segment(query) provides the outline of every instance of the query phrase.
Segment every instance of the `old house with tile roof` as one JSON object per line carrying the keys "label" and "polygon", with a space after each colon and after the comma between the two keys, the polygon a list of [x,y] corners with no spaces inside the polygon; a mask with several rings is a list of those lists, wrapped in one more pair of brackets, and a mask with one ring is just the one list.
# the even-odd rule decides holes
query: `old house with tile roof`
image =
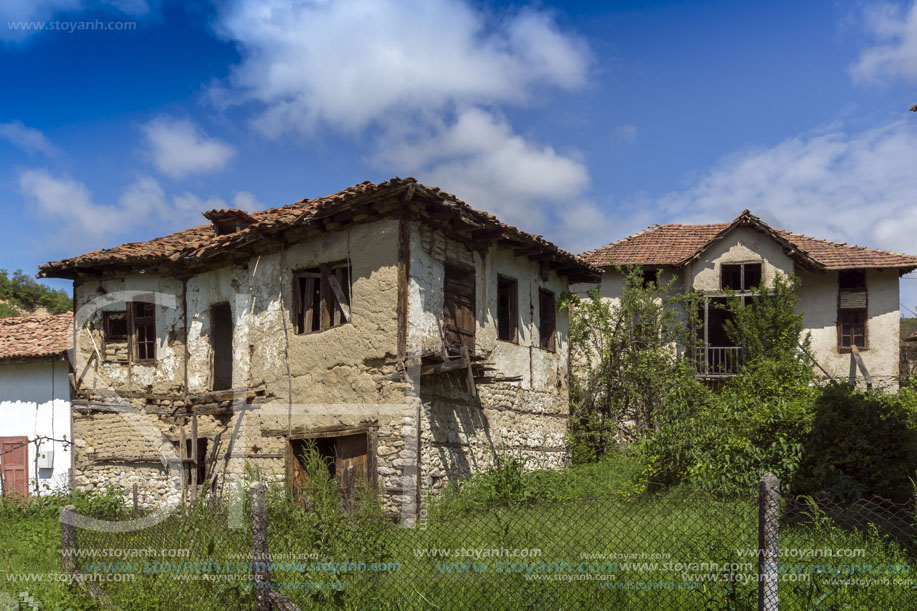
{"label": "old house with tile roof", "polygon": [[346,495],[361,481],[374,482],[383,492],[389,512],[413,520],[424,494],[490,465],[498,453],[526,456],[534,466],[557,467],[564,462],[567,413],[567,317],[554,304],[570,282],[597,281],[599,270],[539,237],[519,231],[435,188],[398,178],[377,184],[366,182],[329,196],[264,211],[215,210],[204,213],[209,223],[153,240],[93,252],[42,266],[41,276],[73,279],[75,304],[74,399],[74,482],[78,489],[91,490],[113,485],[126,491],[138,482],[140,503],[149,506],[223,490],[246,470],[285,481],[295,490],[305,476],[301,451],[310,442],[324,455]]}
{"label": "old house with tile roof", "polygon": [[[744,300],[750,299],[752,287],[771,284],[777,275],[796,276],[801,280],[798,306],[811,339],[812,355],[820,367],[819,374],[846,380],[851,372],[852,352],[858,352],[874,383],[896,389],[899,372],[899,276],[917,268],[915,256],[818,239],[772,227],[746,210],[731,223],[692,225],[654,225],[637,234],[580,255],[585,262],[603,269],[600,292],[606,299],[616,299],[623,289],[624,279],[617,266],[641,265],[650,275],[661,269],[664,277],[674,277],[678,290],[695,290],[705,297],[703,337],[705,348],[698,367],[701,377],[713,378],[734,375],[741,360],[741,347],[733,346],[723,328],[727,314],[717,306],[725,302],[726,290],[732,290]],[[856,367],[860,384],[866,379],[860,367]]]}
{"label": "old house with tile roof", "polygon": [[0,489],[4,495],[28,496],[68,488],[71,463],[71,422],[68,351],[72,336],[72,313],[58,315],[0,318]]}

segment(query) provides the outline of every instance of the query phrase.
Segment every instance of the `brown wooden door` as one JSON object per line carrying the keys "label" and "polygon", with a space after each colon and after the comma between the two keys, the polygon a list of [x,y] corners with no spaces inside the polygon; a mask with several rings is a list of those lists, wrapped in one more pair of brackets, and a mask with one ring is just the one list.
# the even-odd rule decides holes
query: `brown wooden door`
{"label": "brown wooden door", "polygon": [[350,499],[354,497],[360,483],[367,480],[369,476],[369,463],[368,434],[361,433],[337,438],[335,446],[335,469],[339,482],[340,488],[345,499]]}
{"label": "brown wooden door", "polygon": [[457,266],[447,265],[445,269],[444,290],[444,339],[447,351],[453,355],[459,354],[462,346],[467,347],[470,354],[474,352],[475,340],[475,273],[473,269]]}
{"label": "brown wooden door", "polygon": [[0,437],[0,472],[2,472],[3,486],[3,496],[20,496],[24,498],[28,496],[28,438],[24,436],[16,437]]}

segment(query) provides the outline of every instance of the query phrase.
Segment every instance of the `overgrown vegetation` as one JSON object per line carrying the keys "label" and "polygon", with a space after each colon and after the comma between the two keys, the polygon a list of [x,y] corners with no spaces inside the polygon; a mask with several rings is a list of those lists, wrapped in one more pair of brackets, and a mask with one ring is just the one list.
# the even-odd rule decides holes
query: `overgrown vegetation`
{"label": "overgrown vegetation", "polygon": [[65,291],[52,289],[36,281],[21,270],[17,270],[10,276],[6,269],[0,269],[0,318],[22,316],[33,312],[38,308],[44,308],[51,314],[58,314],[66,312],[72,309],[72,301]]}
{"label": "overgrown vegetation", "polygon": [[[917,479],[917,393],[907,389],[893,395],[876,390],[866,393],[839,383],[819,385],[813,371],[801,316],[796,312],[798,280],[778,276],[771,288],[757,287],[744,306],[733,294],[724,307],[730,312],[724,328],[733,344],[742,348],[743,360],[738,374],[715,389],[699,384],[693,376],[690,347],[677,355],[670,344],[701,324],[699,320],[658,312],[658,307],[691,312],[691,295],[670,295],[670,284],[642,285],[639,270],[629,270],[619,305],[601,301],[596,292],[583,300],[572,298],[571,348],[575,361],[571,412],[574,460],[591,460],[607,451],[610,443],[635,440],[634,448],[642,458],[643,468],[637,488],[687,483],[713,494],[738,494],[752,489],[762,472],[771,471],[796,494],[829,493],[833,498],[850,501],[875,495],[902,502],[914,496],[911,481]],[[635,411],[617,408],[623,396],[625,405],[651,405],[653,419],[634,418]],[[626,345],[629,337],[635,338],[632,347]],[[642,336],[644,330],[656,339]]]}

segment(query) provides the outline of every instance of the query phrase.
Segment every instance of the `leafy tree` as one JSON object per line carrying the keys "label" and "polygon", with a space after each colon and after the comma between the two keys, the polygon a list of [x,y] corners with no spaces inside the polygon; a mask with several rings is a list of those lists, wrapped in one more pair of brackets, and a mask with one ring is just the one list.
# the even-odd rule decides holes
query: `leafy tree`
{"label": "leafy tree", "polygon": [[20,270],[16,270],[10,277],[6,269],[0,269],[0,317],[20,316],[27,312],[33,311],[38,307],[43,307],[53,314],[57,314],[69,311],[72,307],[72,301],[65,291],[52,289],[38,282]]}
{"label": "leafy tree", "polygon": [[674,278],[664,282],[658,273],[654,281],[646,282],[639,266],[625,269],[625,286],[618,301],[603,300],[596,288],[585,298],[568,294],[561,305],[570,310],[571,380],[571,430],[574,460],[580,462],[598,459],[618,443],[641,439],[662,427],[661,413],[666,404],[687,393],[696,385],[691,368],[674,347],[691,343],[683,312],[694,312],[696,308],[684,306],[688,296],[673,293]]}

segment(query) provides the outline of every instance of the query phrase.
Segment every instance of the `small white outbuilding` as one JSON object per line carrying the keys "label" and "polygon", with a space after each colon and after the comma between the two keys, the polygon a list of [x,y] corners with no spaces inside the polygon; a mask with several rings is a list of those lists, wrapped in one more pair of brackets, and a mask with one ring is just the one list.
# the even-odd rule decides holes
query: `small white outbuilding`
{"label": "small white outbuilding", "polygon": [[35,316],[0,319],[0,490],[4,496],[14,495],[30,496],[68,489],[71,465],[71,412],[68,349],[72,342],[72,313],[50,316]]}

